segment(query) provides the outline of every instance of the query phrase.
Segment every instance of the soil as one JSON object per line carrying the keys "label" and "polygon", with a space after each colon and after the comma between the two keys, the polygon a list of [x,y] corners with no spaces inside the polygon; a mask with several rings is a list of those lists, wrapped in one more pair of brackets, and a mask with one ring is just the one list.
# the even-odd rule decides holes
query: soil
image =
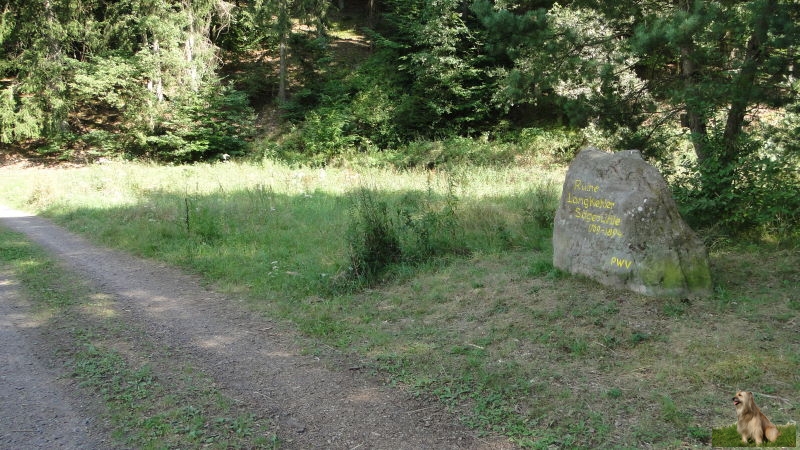
{"label": "soil", "polygon": [[96,420],[91,413],[91,404],[72,395],[69,386],[65,384],[58,371],[46,358],[51,354],[49,348],[41,346],[34,330],[39,325],[32,320],[17,286],[8,272],[0,270],[0,340],[3,344],[0,348],[0,360],[4,361],[0,368],[0,449],[98,449],[110,447],[101,433],[95,432],[92,422]]}
{"label": "soil", "polygon": [[[481,437],[465,427],[441,403],[418,398],[373,376],[357,362],[343,358],[321,358],[305,354],[300,343],[304,339],[288,327],[250,311],[242,300],[223,296],[204,286],[199,278],[172,267],[94,245],[44,219],[0,206],[0,224],[25,235],[112,302],[110,306],[125,322],[145,331],[141,338],[160,343],[177,363],[188,362],[212,378],[216,388],[258,417],[268,417],[276,424],[282,448],[373,449],[503,449],[515,447],[502,437]],[[92,412],[94,407],[63,375],[53,360],[57,343],[38,332],[24,300],[8,273],[0,272],[0,335],[4,365],[0,366],[0,424],[0,449],[72,448],[105,449],[115,445],[100,414]]]}

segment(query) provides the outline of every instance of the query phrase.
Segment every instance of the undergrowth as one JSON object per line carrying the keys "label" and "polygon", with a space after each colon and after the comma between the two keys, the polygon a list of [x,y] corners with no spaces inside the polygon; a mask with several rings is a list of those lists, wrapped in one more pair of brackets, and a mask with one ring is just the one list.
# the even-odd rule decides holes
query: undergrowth
{"label": "undergrowth", "polygon": [[[385,200],[380,199],[381,195],[378,191],[362,188],[355,193],[347,237],[352,275],[360,281],[370,284],[380,281],[385,272],[398,263],[411,265],[424,263],[432,259],[455,255],[468,255],[471,251],[468,245],[465,227],[459,223],[458,201],[452,179],[445,194],[440,196],[430,188],[424,193],[409,192],[403,195],[391,205]],[[500,228],[498,238],[508,240]]]}

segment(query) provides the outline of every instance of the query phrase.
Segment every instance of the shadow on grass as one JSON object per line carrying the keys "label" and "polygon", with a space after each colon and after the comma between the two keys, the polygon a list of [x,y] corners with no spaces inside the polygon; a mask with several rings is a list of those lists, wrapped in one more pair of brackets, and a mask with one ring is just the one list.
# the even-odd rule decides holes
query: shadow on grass
{"label": "shadow on grass", "polygon": [[[68,210],[50,209],[45,215],[103,244],[196,270],[214,282],[247,286],[249,291],[263,298],[271,298],[276,293],[296,299],[327,292],[353,268],[352,254],[354,246],[353,223],[360,220],[357,195],[336,195],[321,191],[295,195],[282,194],[260,186],[241,190],[189,195],[161,190],[148,191],[134,204],[110,208],[77,207]],[[549,250],[550,229],[557,199],[551,192],[535,190],[501,198],[463,200],[449,195],[420,191],[369,191],[383,209],[401,248],[401,263],[419,263],[428,258],[464,256],[474,253],[496,253],[514,249]]]}

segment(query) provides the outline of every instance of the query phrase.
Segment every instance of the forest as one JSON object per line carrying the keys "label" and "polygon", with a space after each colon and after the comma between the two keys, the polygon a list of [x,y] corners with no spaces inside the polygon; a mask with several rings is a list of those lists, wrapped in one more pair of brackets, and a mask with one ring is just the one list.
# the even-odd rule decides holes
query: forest
{"label": "forest", "polygon": [[373,164],[439,167],[455,162],[509,166],[534,143],[549,142],[548,151],[563,164],[583,146],[592,145],[611,150],[637,148],[666,174],[686,217],[696,226],[796,237],[800,212],[800,103],[797,73],[800,38],[800,4],[794,0],[717,1],[691,0],[605,1],[490,0],[36,0],[0,0],[0,148],[4,154],[89,162],[103,158],[141,159],[174,164],[242,158],[267,158],[320,167],[368,155]]}
{"label": "forest", "polygon": [[[746,388],[783,435],[772,447],[794,447],[800,385],[800,251],[800,1],[784,0],[0,0],[0,215],[66,245],[72,240],[42,231],[28,215],[37,215],[116,254],[143,258],[144,269],[122,269],[88,249],[60,255],[3,225],[0,238],[0,285],[30,298],[33,316],[11,324],[36,339],[37,358],[64,373],[57,379],[96,412],[84,423],[108,425],[114,445],[127,448],[328,448],[345,432],[390,447],[389,435],[359,419],[366,416],[392,422],[387,403],[352,418],[343,403],[358,409],[367,378],[413,402],[413,407],[397,412],[411,424],[393,438],[404,439],[420,431],[454,447],[467,442],[427,419],[456,420],[478,439],[535,449],[724,447],[741,444],[730,396]],[[706,245],[714,288],[707,298],[651,297],[606,287],[554,266],[552,235],[566,168],[581,149],[592,146],[608,151],[636,149],[665,176],[681,214]],[[306,361],[343,373],[359,385],[359,395],[342,392],[334,378],[297,386],[313,369]],[[320,393],[322,384],[338,392],[322,401],[302,401],[298,395]],[[293,367],[272,362],[295,353],[305,358]],[[153,276],[164,273],[167,295],[154,291]],[[276,369],[290,382],[277,382],[263,371]],[[177,320],[166,307],[173,290]],[[297,345],[284,353],[270,342]]]}

